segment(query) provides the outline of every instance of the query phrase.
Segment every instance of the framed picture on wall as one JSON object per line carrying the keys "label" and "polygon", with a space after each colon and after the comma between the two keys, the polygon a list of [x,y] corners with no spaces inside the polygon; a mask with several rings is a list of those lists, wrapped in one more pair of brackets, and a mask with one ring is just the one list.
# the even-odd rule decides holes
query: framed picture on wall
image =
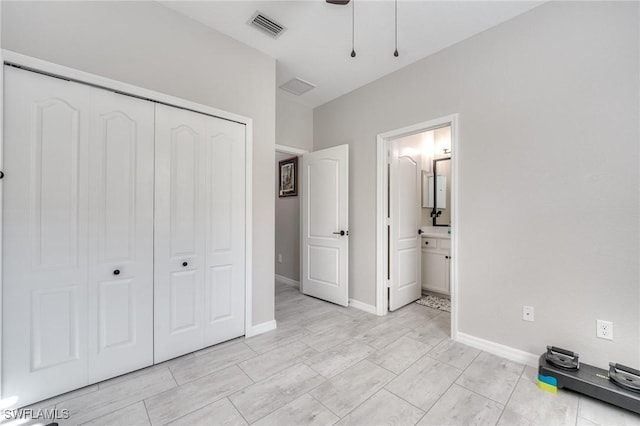
{"label": "framed picture on wall", "polygon": [[298,158],[294,157],[280,161],[279,162],[279,197],[284,197],[297,196],[297,168]]}

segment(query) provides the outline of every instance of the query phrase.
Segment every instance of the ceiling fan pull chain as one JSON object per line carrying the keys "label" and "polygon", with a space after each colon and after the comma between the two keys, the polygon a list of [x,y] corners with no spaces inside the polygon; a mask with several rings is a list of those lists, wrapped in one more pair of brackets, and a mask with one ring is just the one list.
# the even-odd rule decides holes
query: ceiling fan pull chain
{"label": "ceiling fan pull chain", "polygon": [[352,5],[352,51],[350,56],[353,58],[356,57],[355,46],[355,19],[355,0],[353,0]]}
{"label": "ceiling fan pull chain", "polygon": [[398,25],[397,24],[397,0],[395,0],[395,47],[394,56],[396,57],[400,56],[399,55],[397,47],[397,29]]}

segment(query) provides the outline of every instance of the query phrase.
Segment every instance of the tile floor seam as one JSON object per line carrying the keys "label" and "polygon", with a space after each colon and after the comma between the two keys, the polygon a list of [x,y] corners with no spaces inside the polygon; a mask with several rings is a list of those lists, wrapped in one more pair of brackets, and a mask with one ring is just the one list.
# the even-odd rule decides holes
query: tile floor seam
{"label": "tile floor seam", "polygon": [[393,380],[396,378],[405,371],[407,370],[405,369],[400,372],[401,373],[396,373],[390,370],[384,366],[376,363],[369,359],[369,358],[374,354],[370,355],[366,358],[363,359],[366,360],[379,367],[385,370],[390,373],[392,373],[395,377],[392,378],[389,382],[392,380]]}
{"label": "tile floor seam", "polygon": [[446,390],[445,390],[440,394],[435,402],[430,406],[428,410],[425,410],[425,415],[426,417],[429,413],[438,403],[443,397],[456,383],[458,379],[463,373],[461,372],[456,379],[452,381],[452,383],[448,386]]}
{"label": "tile floor seam", "polygon": [[145,412],[150,426],[151,424],[151,419],[149,414],[147,405],[145,400],[144,399],[141,401],[145,409]]}
{"label": "tile floor seam", "polygon": [[[405,402],[418,409],[425,412],[425,416],[435,404],[435,403],[430,407],[426,410],[417,406],[391,390],[385,386],[381,389],[384,389],[395,396],[399,398]],[[392,381],[390,381],[386,384],[388,384]]]}
{"label": "tile floor seam", "polygon": [[[253,422],[248,422],[248,421],[245,417],[245,421],[250,425],[255,423],[272,414],[287,405],[303,396],[305,394],[301,394],[296,398],[269,412],[263,416],[257,419]],[[326,378],[325,380],[319,383],[315,386],[311,388],[308,389],[306,393],[308,393],[312,391],[322,384],[326,382]],[[292,366],[286,368],[291,368],[296,366],[299,365],[307,365],[301,362],[294,365]],[[323,375],[318,374],[316,375],[324,379]],[[238,408],[236,406],[236,408],[240,414],[244,417]],[[235,406],[229,397],[230,403],[231,401],[235,408]],[[341,417],[335,413],[334,414],[339,417]],[[261,383],[262,381],[260,382],[255,382],[257,383]],[[334,412],[329,409],[332,413]],[[241,388],[238,392],[242,390]],[[234,394],[237,393],[236,391]],[[233,393],[232,395],[229,396],[233,396]],[[266,380],[268,379],[263,379]]]}
{"label": "tile floor seam", "polygon": [[[338,423],[342,418],[338,415],[333,412],[330,408],[323,403],[317,398],[315,398],[312,394],[311,396],[311,391],[317,388],[317,385],[316,387],[306,393],[306,394],[316,401],[323,407],[338,417],[339,420],[333,423],[334,424]],[[323,383],[327,382],[325,381],[326,382],[321,382]]]}
{"label": "tile floor seam", "polygon": [[[383,386],[374,393],[359,404],[355,406],[340,419],[342,419],[346,418],[348,416],[361,406],[364,404],[376,395],[382,390],[386,390]],[[339,414],[338,417],[340,417]]]}
{"label": "tile floor seam", "polygon": [[[489,400],[498,404],[502,405],[506,407],[509,400],[507,400],[507,402],[503,404],[503,403],[492,398],[488,396],[480,394],[478,392],[471,389],[459,383],[456,383],[458,379],[452,384],[456,384],[461,387],[468,391],[472,392]],[[517,385],[517,381],[515,387],[514,385],[514,390]]]}
{"label": "tile floor seam", "polygon": [[[581,411],[581,407],[583,399],[582,395],[579,395],[578,399],[578,403],[576,409],[576,414],[575,425],[577,426],[578,424],[578,420],[581,416],[580,415]],[[591,419],[586,419],[589,420]]]}
{"label": "tile floor seam", "polygon": [[525,378],[522,378],[526,371],[526,366],[525,364],[516,382],[507,399],[504,404],[504,408],[505,410],[507,406],[511,400],[512,397],[515,392],[516,389],[521,380],[529,380]]}
{"label": "tile floor seam", "polygon": [[[397,373],[392,373],[397,375],[395,376],[399,376],[409,369],[414,365],[425,357],[428,356],[428,353],[426,353],[413,362],[406,368],[400,373],[396,374]],[[428,357],[432,359],[434,358]],[[438,362],[440,361],[435,360]],[[384,368],[383,366],[382,368]]]}
{"label": "tile floor seam", "polygon": [[171,366],[166,366],[166,367],[170,374],[177,388],[178,387],[180,386],[177,381],[170,367]]}
{"label": "tile floor seam", "polygon": [[[231,404],[238,413],[249,426],[251,424],[246,418],[244,415],[231,399],[230,397],[235,394],[235,393],[224,398],[228,399]],[[260,420],[266,416],[263,416],[256,420],[254,423]]]}
{"label": "tile floor seam", "polygon": [[[242,367],[238,364],[234,365],[236,366],[241,370],[243,374],[249,378],[252,382],[252,384],[254,384],[258,383],[258,381],[255,381]],[[271,377],[270,375],[269,377]],[[250,385],[247,386],[250,386],[251,384]]]}

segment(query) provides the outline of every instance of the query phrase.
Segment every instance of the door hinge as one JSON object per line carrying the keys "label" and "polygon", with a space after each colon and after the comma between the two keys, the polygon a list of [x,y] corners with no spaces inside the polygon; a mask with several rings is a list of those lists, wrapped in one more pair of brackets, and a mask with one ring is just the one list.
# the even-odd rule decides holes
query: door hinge
{"label": "door hinge", "polygon": [[387,288],[391,288],[392,287],[392,283],[391,280],[387,280],[386,282],[386,286]]}
{"label": "door hinge", "polygon": [[392,163],[391,152],[392,151],[387,151],[387,164],[391,164]]}
{"label": "door hinge", "polygon": [[392,218],[388,217],[386,218],[385,219],[385,225],[387,226],[391,226],[391,219]]}

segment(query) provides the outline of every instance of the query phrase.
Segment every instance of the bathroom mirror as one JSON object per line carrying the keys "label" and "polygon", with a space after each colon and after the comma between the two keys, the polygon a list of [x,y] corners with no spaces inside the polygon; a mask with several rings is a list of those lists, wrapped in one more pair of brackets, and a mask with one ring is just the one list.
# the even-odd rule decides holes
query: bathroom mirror
{"label": "bathroom mirror", "polygon": [[451,157],[436,159],[433,162],[433,176],[429,176],[429,188],[428,201],[429,207],[433,207],[431,214],[433,221],[433,226],[450,226],[451,222]]}

